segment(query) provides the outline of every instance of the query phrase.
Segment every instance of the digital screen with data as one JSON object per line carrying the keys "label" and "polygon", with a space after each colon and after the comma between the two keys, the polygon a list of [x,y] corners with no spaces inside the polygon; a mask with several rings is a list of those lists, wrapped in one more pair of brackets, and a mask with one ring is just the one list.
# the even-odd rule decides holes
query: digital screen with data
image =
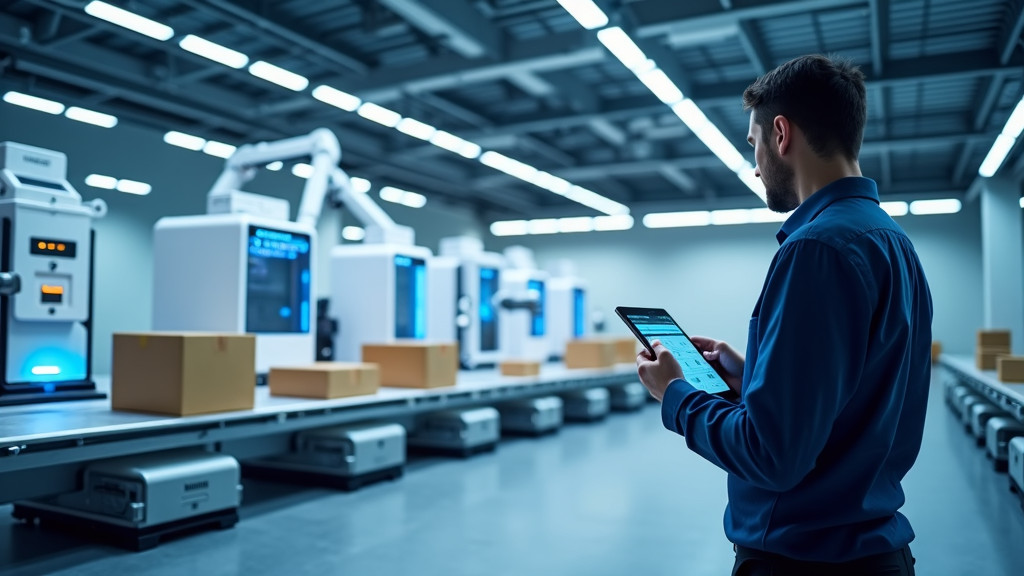
{"label": "digital screen with data", "polygon": [[677,325],[671,317],[666,314],[627,314],[627,318],[648,341],[660,340],[663,346],[670,351],[682,368],[686,381],[695,388],[710,393],[720,393],[729,390],[728,386],[703,357],[701,353]]}
{"label": "digital screen with data", "polygon": [[310,235],[301,234],[254,226],[249,226],[246,316],[246,331],[252,333],[308,333],[310,329]]}
{"label": "digital screen with data", "polygon": [[426,335],[426,264],[423,259],[397,255],[394,260],[395,266],[395,338],[424,339]]}
{"label": "digital screen with data", "polygon": [[480,351],[494,351],[498,349],[498,316],[494,301],[498,288],[500,279],[498,270],[494,268],[480,268],[480,305],[479,309],[480,331]]}

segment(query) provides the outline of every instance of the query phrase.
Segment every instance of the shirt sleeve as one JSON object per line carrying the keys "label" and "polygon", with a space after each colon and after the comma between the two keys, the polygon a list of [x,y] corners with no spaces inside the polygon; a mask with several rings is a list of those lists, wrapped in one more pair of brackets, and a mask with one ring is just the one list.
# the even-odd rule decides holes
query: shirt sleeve
{"label": "shirt sleeve", "polygon": [[665,427],[684,436],[689,448],[709,461],[746,482],[765,489],[783,491],[793,488],[812,470],[831,433],[833,423],[856,388],[865,360],[874,306],[858,269],[838,250],[817,240],[802,239],[783,246],[766,282],[756,330],[750,332],[758,351],[740,403],[736,404],[696,389],[683,380],[672,381],[663,397],[662,414]]}

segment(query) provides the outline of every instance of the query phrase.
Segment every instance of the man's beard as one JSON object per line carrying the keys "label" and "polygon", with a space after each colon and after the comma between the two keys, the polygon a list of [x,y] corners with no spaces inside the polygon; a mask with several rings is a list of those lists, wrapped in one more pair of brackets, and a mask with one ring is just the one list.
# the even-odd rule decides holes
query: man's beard
{"label": "man's beard", "polygon": [[765,165],[761,170],[761,178],[766,190],[767,205],[770,210],[780,213],[787,213],[798,207],[800,202],[795,187],[795,172],[791,167],[782,162],[781,158],[769,147],[768,148]]}

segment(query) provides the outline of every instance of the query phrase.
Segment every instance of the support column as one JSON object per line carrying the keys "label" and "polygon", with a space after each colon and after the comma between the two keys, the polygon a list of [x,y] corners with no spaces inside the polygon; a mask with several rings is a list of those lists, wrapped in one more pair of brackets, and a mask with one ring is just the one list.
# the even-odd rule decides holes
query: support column
{"label": "support column", "polygon": [[986,328],[1009,328],[1012,333],[1013,353],[1018,354],[1024,353],[1024,230],[1022,212],[1019,203],[1021,192],[1020,182],[1016,179],[1001,177],[984,179],[980,196],[981,208],[984,320]]}

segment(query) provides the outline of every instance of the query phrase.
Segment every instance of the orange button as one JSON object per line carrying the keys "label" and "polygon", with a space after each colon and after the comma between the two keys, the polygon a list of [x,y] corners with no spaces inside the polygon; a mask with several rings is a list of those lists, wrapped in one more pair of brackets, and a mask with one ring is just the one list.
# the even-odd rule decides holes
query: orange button
{"label": "orange button", "polygon": [[48,243],[47,245],[47,249],[50,250],[55,250],[56,248],[56,244],[54,243]]}
{"label": "orange button", "polygon": [[47,285],[43,284],[41,289],[42,293],[52,295],[62,295],[64,292],[64,287],[59,285]]}
{"label": "orange button", "polygon": [[37,244],[38,249],[43,250],[45,250],[47,245],[45,242],[41,241]]}
{"label": "orange button", "polygon": [[66,247],[65,244],[58,244],[57,246],[57,250],[62,252],[65,251]]}

